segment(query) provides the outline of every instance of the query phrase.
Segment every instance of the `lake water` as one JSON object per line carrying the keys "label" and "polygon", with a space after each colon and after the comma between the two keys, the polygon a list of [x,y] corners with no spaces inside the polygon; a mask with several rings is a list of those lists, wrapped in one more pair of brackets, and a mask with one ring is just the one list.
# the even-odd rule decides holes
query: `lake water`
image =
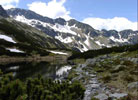
{"label": "lake water", "polygon": [[51,64],[47,62],[22,62],[20,63],[13,63],[5,65],[0,65],[0,68],[4,74],[11,72],[13,73],[14,77],[14,78],[18,78],[22,80],[23,80],[30,77],[35,77],[39,74],[41,74],[44,78],[48,78],[57,79],[62,77],[63,79],[65,75],[65,78],[68,72],[71,68],[71,66],[66,64]]}

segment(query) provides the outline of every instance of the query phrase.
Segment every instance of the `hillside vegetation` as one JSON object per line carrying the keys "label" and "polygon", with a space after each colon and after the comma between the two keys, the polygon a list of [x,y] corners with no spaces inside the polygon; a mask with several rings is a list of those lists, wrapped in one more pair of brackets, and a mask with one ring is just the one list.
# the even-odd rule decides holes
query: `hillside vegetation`
{"label": "hillside vegetation", "polygon": [[86,52],[81,53],[77,52],[73,52],[72,56],[71,56],[67,59],[70,60],[78,58],[84,58],[85,59],[92,58],[96,57],[100,55],[109,54],[114,52],[115,53],[119,53],[129,51],[131,52],[132,51],[138,50],[138,44],[134,44],[136,45],[129,45],[121,46],[117,46],[109,48],[105,48],[96,50],[90,50]]}
{"label": "hillside vegetation", "polygon": [[[0,39],[0,55],[17,56],[23,56],[35,54],[46,55],[50,54],[46,51],[46,49],[63,50],[70,50],[66,45],[60,42],[60,41],[53,38],[47,35],[41,31],[28,25],[24,24],[20,22],[18,22],[10,18],[5,19],[5,18],[0,17],[0,35],[4,35],[12,38],[16,43],[13,43],[3,39]],[[24,53],[11,52],[5,48],[15,48],[20,50],[24,52]]]}

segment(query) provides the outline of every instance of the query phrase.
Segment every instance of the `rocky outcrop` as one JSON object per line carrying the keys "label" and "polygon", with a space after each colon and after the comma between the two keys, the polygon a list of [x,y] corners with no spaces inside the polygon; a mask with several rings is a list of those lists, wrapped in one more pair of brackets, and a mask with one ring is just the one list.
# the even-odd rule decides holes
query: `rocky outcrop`
{"label": "rocky outcrop", "polygon": [[[81,81],[84,85],[86,89],[85,94],[84,100],[119,100],[123,98],[125,100],[125,98],[130,98],[128,94],[132,94],[134,97],[137,93],[138,84],[137,79],[137,74],[138,76],[136,69],[137,63],[137,59],[135,54],[136,52],[135,51],[131,52],[116,53],[102,55],[92,58],[86,59],[86,60],[84,64],[80,64],[74,69],[72,69],[74,73],[75,71],[75,77],[73,77],[73,80],[77,80]],[[131,53],[131,57],[130,55]]]}
{"label": "rocky outcrop", "polygon": [[0,16],[4,17],[5,18],[9,17],[7,13],[1,5],[0,6]]}

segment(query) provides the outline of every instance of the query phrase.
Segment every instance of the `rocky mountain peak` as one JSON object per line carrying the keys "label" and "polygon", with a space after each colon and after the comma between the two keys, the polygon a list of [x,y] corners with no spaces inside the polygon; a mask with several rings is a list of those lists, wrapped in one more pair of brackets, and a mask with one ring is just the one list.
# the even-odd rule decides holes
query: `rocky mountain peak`
{"label": "rocky mountain peak", "polygon": [[23,16],[28,19],[33,19],[40,20],[40,21],[52,24],[54,24],[54,23],[53,19],[46,17],[40,15],[30,10],[23,9],[17,8],[11,8],[13,9],[8,9],[7,12],[8,14],[14,17],[16,17],[18,15],[19,16]]}
{"label": "rocky mountain peak", "polygon": [[57,18],[53,21],[55,21],[55,23],[57,23],[61,25],[65,25],[66,23],[66,21],[62,18]]}
{"label": "rocky mountain peak", "polygon": [[1,5],[0,6],[0,16],[8,18],[6,17],[9,17],[7,13]]}
{"label": "rocky mountain peak", "polygon": [[69,47],[73,48],[78,49],[83,52],[84,51],[90,50],[93,49],[99,49],[105,47],[119,46],[120,45],[133,44],[138,43],[137,39],[138,33],[138,31],[128,30],[121,31],[119,32],[115,30],[104,30],[106,29],[101,30],[97,30],[95,29],[91,26],[82,22],[80,22],[75,19],[71,19],[68,21],[67,21],[62,18],[57,18],[55,19],[49,18],[45,16],[40,15],[32,11],[18,8],[13,8],[15,9],[8,9],[7,12],[14,19],[32,26],[44,32],[45,34],[57,39],[63,43],[67,44]]}

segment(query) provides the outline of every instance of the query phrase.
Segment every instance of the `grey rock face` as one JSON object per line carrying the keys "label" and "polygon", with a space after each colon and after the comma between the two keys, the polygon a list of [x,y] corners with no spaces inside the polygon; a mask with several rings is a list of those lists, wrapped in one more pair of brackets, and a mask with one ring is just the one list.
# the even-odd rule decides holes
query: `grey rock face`
{"label": "grey rock face", "polygon": [[65,25],[66,23],[66,21],[62,18],[58,18],[53,21],[56,23],[60,23],[58,24]]}
{"label": "grey rock face", "polygon": [[5,18],[9,17],[7,13],[1,5],[0,6],[0,16],[5,17],[3,18],[7,17]]}

